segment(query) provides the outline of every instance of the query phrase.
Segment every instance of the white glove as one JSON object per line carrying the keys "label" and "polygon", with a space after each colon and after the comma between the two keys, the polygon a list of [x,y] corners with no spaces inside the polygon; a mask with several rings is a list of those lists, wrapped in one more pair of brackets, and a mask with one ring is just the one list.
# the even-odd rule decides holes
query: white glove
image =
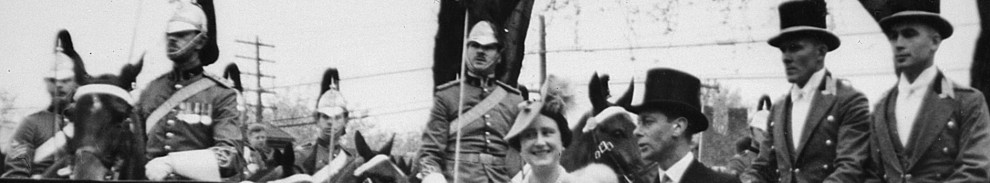
{"label": "white glove", "polygon": [[155,158],[148,162],[145,166],[145,173],[147,178],[152,181],[161,181],[165,179],[169,174],[173,173],[172,166],[166,161],[167,156]]}
{"label": "white glove", "polygon": [[427,175],[422,179],[422,183],[447,183],[446,178],[440,173],[431,173]]}

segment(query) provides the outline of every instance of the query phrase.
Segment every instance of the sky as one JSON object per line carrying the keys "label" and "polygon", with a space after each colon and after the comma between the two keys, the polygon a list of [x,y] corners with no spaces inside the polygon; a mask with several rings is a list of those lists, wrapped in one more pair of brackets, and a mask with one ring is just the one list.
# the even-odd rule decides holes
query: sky
{"label": "sky", "polygon": [[[262,72],[277,78],[261,80],[263,87],[294,88],[313,88],[311,92],[302,91],[284,92],[314,99],[318,92],[314,86],[328,67],[340,69],[342,92],[352,108],[368,110],[374,122],[385,131],[414,131],[422,129],[427,119],[432,97],[431,65],[438,7],[437,0],[375,1],[353,0],[293,0],[217,1],[219,61],[205,68],[208,72],[219,74],[228,63],[237,63],[243,72],[256,72],[255,63],[235,55],[254,56],[254,47],[234,42],[238,40],[252,41],[256,38],[274,48],[261,47],[260,56],[277,63],[262,63]],[[776,7],[779,1],[746,0],[708,1],[662,1],[536,0],[526,46],[528,52],[538,51],[540,16],[545,17],[548,72],[573,82],[579,110],[588,109],[585,84],[594,72],[612,75],[613,81],[642,81],[648,68],[670,67],[691,73],[704,80],[716,80],[724,89],[740,93],[746,106],[754,106],[759,95],[782,96],[790,86],[783,77],[783,68],[778,50],[764,42],[779,31]],[[0,0],[0,64],[0,89],[16,94],[20,116],[44,107],[48,100],[41,79],[50,67],[55,34],[59,28],[68,29],[79,52],[92,74],[115,73],[125,64],[137,60],[140,53],[145,53],[145,67],[138,79],[139,87],[171,69],[171,63],[164,55],[164,24],[171,12],[171,5],[165,0],[99,0],[77,1],[37,0]],[[848,79],[873,102],[895,83],[890,48],[875,22],[855,0],[829,0],[829,29],[839,35],[843,46],[827,55],[826,66],[835,76]],[[969,83],[968,75],[978,28],[974,1],[942,1],[943,16],[956,26],[956,34],[944,41],[936,57],[936,65],[959,83]],[[529,53],[525,58],[520,82],[534,89],[539,82],[539,56]],[[614,83],[611,91],[624,91],[627,85]],[[254,88],[255,79],[244,78],[246,88]],[[249,101],[254,101],[253,95],[247,95]]]}

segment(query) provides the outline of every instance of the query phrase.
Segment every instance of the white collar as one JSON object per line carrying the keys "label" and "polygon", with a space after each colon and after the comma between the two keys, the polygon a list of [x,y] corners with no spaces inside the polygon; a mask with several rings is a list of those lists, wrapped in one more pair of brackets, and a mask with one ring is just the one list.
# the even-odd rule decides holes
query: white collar
{"label": "white collar", "polygon": [[930,66],[932,67],[927,68],[920,74],[918,76],[913,83],[909,83],[904,73],[900,75],[897,87],[900,94],[898,95],[906,95],[910,92],[915,91],[913,92],[923,91],[935,80],[936,76],[937,70],[935,66]]}
{"label": "white collar", "polygon": [[821,84],[824,76],[826,72],[826,68],[822,68],[814,73],[811,77],[807,82],[804,87],[800,87],[796,84],[792,84],[791,91],[791,100],[794,101],[798,99],[798,95],[801,94],[806,95],[803,97],[809,97],[813,96],[814,92]]}
{"label": "white collar", "polygon": [[664,174],[665,175],[670,178],[672,182],[680,182],[682,179],[688,167],[694,159],[694,156],[692,152],[689,152],[667,170],[665,170],[662,168],[658,168],[659,174],[662,178]]}

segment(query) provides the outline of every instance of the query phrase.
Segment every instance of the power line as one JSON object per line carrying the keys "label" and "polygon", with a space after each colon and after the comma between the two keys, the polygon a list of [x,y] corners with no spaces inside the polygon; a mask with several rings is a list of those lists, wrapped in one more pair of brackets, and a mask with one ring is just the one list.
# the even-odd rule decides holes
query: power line
{"label": "power line", "polygon": [[[344,80],[350,80],[377,77],[389,75],[406,73],[432,69],[432,66],[428,67],[425,67],[394,71],[364,75],[341,78],[342,82]],[[302,83],[287,85],[272,87],[272,89],[277,89],[295,87],[309,85],[316,85],[320,83],[321,82],[304,82],[306,83]]]}

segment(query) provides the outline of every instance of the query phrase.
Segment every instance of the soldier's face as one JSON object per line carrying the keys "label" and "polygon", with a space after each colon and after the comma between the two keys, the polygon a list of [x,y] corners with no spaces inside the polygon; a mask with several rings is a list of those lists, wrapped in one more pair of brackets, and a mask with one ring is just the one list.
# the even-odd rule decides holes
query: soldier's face
{"label": "soldier's face", "polygon": [[783,41],[779,48],[782,53],[782,61],[784,65],[788,82],[797,84],[802,87],[811,77],[817,71],[824,67],[824,57],[827,50],[825,45],[806,37],[804,38],[797,38]]}
{"label": "soldier's face", "polygon": [[200,31],[183,31],[179,32],[169,33],[166,36],[168,42],[167,45],[167,49],[168,57],[175,62],[182,63],[186,61],[197,52],[202,48],[205,43],[204,39],[200,39]]}
{"label": "soldier's face", "polygon": [[654,161],[661,161],[673,155],[673,151],[676,146],[675,137],[682,134],[685,128],[681,124],[675,123],[671,120],[679,120],[684,118],[671,119],[663,113],[655,110],[640,112],[637,128],[633,131],[638,140],[637,144],[643,159]]}
{"label": "soldier's face", "polygon": [[70,77],[62,79],[50,78],[46,78],[45,81],[47,90],[52,97],[58,99],[66,99],[72,96],[67,96],[71,93],[77,88],[78,88],[78,84],[76,82],[74,77]]}
{"label": "soldier's face", "polygon": [[541,115],[533,120],[533,122],[525,131],[520,134],[520,153],[523,160],[532,166],[558,166],[560,159],[563,149],[563,145],[561,134],[558,129],[556,124],[551,118]]}
{"label": "soldier's face", "polygon": [[916,22],[907,22],[895,25],[885,32],[891,45],[894,56],[894,65],[896,70],[901,71],[919,73],[933,64],[933,57],[939,46],[941,38],[932,27]]}
{"label": "soldier's face", "polygon": [[333,115],[328,115],[319,113],[318,125],[321,129],[321,134],[335,137],[339,137],[343,133],[346,126],[348,120],[343,114]]}
{"label": "soldier's face", "polygon": [[467,46],[467,54],[464,61],[470,71],[477,74],[481,74],[485,75],[493,73],[496,65],[500,62],[500,56],[498,53],[499,48],[498,43],[494,43],[483,45],[479,44],[476,42],[470,42]]}

